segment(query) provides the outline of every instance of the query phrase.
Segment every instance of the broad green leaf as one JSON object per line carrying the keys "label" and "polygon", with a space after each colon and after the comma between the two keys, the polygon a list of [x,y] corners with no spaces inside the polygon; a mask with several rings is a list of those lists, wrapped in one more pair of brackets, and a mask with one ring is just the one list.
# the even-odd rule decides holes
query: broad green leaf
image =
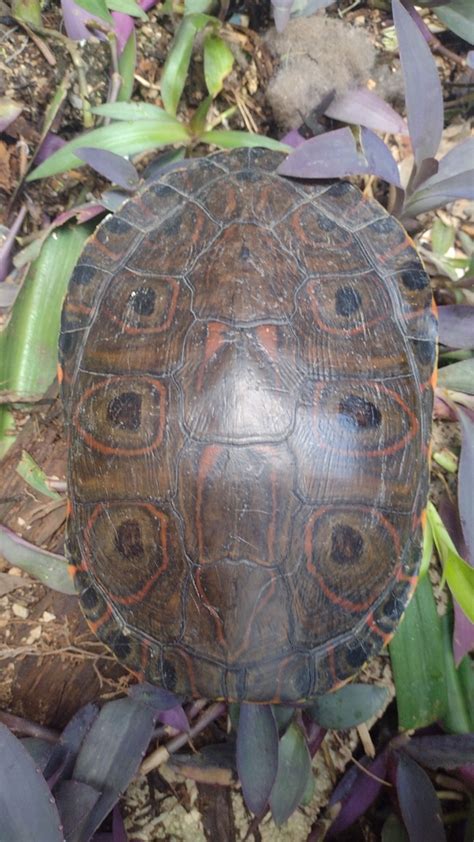
{"label": "broad green leaf", "polygon": [[454,226],[443,223],[441,219],[436,218],[433,223],[431,234],[432,245],[434,252],[438,255],[443,256],[454,245],[455,233]]}
{"label": "broad green leaf", "polygon": [[131,98],[133,91],[137,57],[136,52],[136,36],[135,29],[133,29],[119,57],[118,63],[119,65],[119,72],[122,80],[117,99],[118,102],[126,102]]}
{"label": "broad green leaf", "polygon": [[270,806],[273,819],[277,825],[283,824],[292,814],[307,792],[310,778],[312,776],[310,755],[305,738],[300,728],[296,723],[292,723],[280,740],[278,751],[278,766],[276,778],[270,796]]}
{"label": "broad green leaf", "polygon": [[92,113],[120,121],[145,120],[175,126],[183,125],[174,117],[158,106],[144,102],[115,102],[113,103],[105,103],[96,107],[91,109]]}
{"label": "broad green leaf", "polygon": [[474,358],[470,358],[447,366],[438,370],[438,387],[445,388],[454,391],[459,391],[468,394],[474,395]]}
{"label": "broad green leaf", "polygon": [[467,617],[474,623],[474,569],[458,553],[440,517],[433,504],[428,503],[428,519],[432,530],[434,543],[443,566],[443,574],[454,597]]}
{"label": "broad green leaf", "polygon": [[203,13],[210,14],[212,11],[216,4],[213,0],[185,0],[184,4],[185,14],[187,15],[193,13]]}
{"label": "broad green leaf", "polygon": [[469,43],[474,45],[474,5],[472,0],[454,0],[448,5],[438,6],[433,10],[443,23],[457,35]]}
{"label": "broad green leaf", "polygon": [[30,23],[34,25],[41,26],[41,7],[40,0],[12,0],[11,8],[13,17],[26,23]]}
{"label": "broad green leaf", "polygon": [[133,17],[137,17],[143,20],[148,20],[148,17],[142,8],[133,0],[106,0],[107,7],[112,11],[118,11]]}
{"label": "broad green leaf", "polygon": [[120,123],[102,127],[80,135],[60,149],[33,171],[26,180],[34,180],[64,172],[72,168],[85,165],[74,153],[74,149],[84,146],[108,150],[118,154],[130,156],[139,153],[175,143],[185,143],[190,140],[187,129],[178,122],[174,123],[161,123],[155,119]]}
{"label": "broad green leaf", "polygon": [[63,842],[64,838],[61,827],[61,820],[47,783],[27,750],[5,725],[0,723],[0,838],[1,842],[56,842]]}
{"label": "broad green leaf", "polygon": [[53,499],[57,500],[61,500],[61,495],[57,492],[49,488],[45,473],[30,455],[27,451],[23,450],[21,459],[16,469],[18,474],[33,488],[43,494]]}
{"label": "broad green leaf", "polygon": [[388,817],[384,824],[382,829],[381,842],[409,842],[409,838],[404,827],[397,816],[392,813]]}
{"label": "broad green leaf", "polygon": [[407,729],[425,727],[443,716],[447,705],[447,691],[443,663],[443,640],[440,622],[429,578],[425,575],[419,582],[416,590],[389,648],[396,690],[399,724],[401,728]]}
{"label": "broad green leaf", "polygon": [[474,674],[470,657],[466,656],[462,659],[458,667],[456,667],[453,654],[452,638],[453,634],[453,624],[452,609],[448,611],[440,620],[441,631],[443,636],[444,671],[447,687],[447,704],[445,713],[442,718],[443,726],[447,732],[459,734],[474,732],[474,711],[472,703],[474,696]]}
{"label": "broad green leaf", "polygon": [[171,114],[175,115],[185,84],[191,57],[195,35],[210,22],[217,24],[215,19],[203,14],[191,14],[184,17],[179,27],[163,68],[160,84],[161,95],[165,109]]}
{"label": "broad green leaf", "polygon": [[204,43],[204,73],[206,85],[209,92],[213,97],[217,95],[223,86],[223,82],[227,75],[231,72],[234,61],[234,57],[232,51],[223,39],[218,35],[211,32],[206,37]]}
{"label": "broad green leaf", "polygon": [[350,728],[367,721],[382,708],[388,698],[388,692],[386,688],[367,684],[349,684],[332,693],[316,698],[307,711],[313,720],[323,728],[332,729],[341,729]]}
{"label": "broad green leaf", "polygon": [[265,136],[244,131],[211,130],[204,133],[200,138],[202,142],[215,145],[222,148],[260,147],[283,152],[288,153],[292,151],[291,147],[274,139]]}
{"label": "broad green leaf", "polygon": [[106,0],[75,0],[77,5],[108,23],[109,25],[113,23],[113,20],[111,15],[107,8]]}
{"label": "broad green leaf", "polygon": [[426,574],[430,565],[433,553],[433,537],[431,527],[427,521],[423,533],[423,541],[422,556],[419,574],[420,578]]}
{"label": "broad green leaf", "polygon": [[69,594],[74,594],[75,590],[72,580],[68,572],[68,566],[65,558],[42,549],[29,543],[4,526],[0,525],[0,553],[8,562],[12,566],[16,566],[38,579],[47,586],[62,593]]}
{"label": "broad green leaf", "polygon": [[0,405],[0,460],[4,457],[15,440],[16,436],[15,416],[11,410],[5,405]]}
{"label": "broad green leaf", "polygon": [[61,307],[71,273],[90,231],[89,227],[82,225],[56,229],[46,240],[39,256],[31,265],[24,283],[16,299],[8,326],[0,333],[0,396],[11,402],[20,400],[30,402],[41,398],[55,378],[57,365],[57,347],[59,332]]}

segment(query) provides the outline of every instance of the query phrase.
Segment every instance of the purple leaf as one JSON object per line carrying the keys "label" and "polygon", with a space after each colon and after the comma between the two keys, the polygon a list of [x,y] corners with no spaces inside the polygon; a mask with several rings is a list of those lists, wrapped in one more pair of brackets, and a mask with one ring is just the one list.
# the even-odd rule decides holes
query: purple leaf
{"label": "purple leaf", "polygon": [[[134,29],[135,23],[134,18],[125,13],[119,12],[112,12],[112,16],[114,23],[114,29],[117,39],[119,53],[121,53]],[[139,0],[138,5],[145,11],[147,11],[155,5],[159,0]]]}
{"label": "purple leaf", "polygon": [[290,146],[294,148],[298,148],[301,144],[305,142],[305,138],[301,135],[297,129],[293,129],[281,138],[281,142]]}
{"label": "purple leaf", "polygon": [[439,180],[439,172],[422,185],[410,198],[406,203],[403,214],[414,216],[445,205],[459,198],[474,199],[474,168],[443,180]]}
{"label": "purple leaf", "polygon": [[158,720],[164,724],[170,726],[180,732],[188,732],[190,727],[187,717],[181,705],[177,705],[176,707],[163,711],[158,714]]}
{"label": "purple leaf", "polygon": [[474,347],[474,307],[467,305],[448,305],[444,306],[440,306],[438,311],[439,331],[439,339],[440,343],[451,348],[460,349],[469,349]]}
{"label": "purple leaf", "polygon": [[47,784],[41,773],[36,767],[32,758],[19,739],[13,736],[6,726],[0,723],[0,794],[1,838],[7,840],[26,840],[30,839],[45,840],[49,842],[63,842],[64,837],[61,828],[61,821]]}
{"label": "purple leaf", "polygon": [[89,839],[112,809],[121,793],[130,782],[136,773],[152,736],[155,720],[155,712],[145,705],[130,698],[124,698],[105,704],[85,738],[76,761],[73,772],[73,779],[101,791],[101,796],[87,818],[80,835],[73,833],[67,842],[79,842],[85,838]]}
{"label": "purple leaf", "polygon": [[101,792],[88,784],[75,780],[63,780],[55,790],[55,797],[64,831],[64,835],[67,840],[74,839],[83,841],[86,837],[82,833],[82,829],[85,825],[89,815],[101,796]]}
{"label": "purple leaf", "polygon": [[408,741],[403,750],[422,765],[430,769],[454,769],[466,764],[474,764],[474,734],[444,734],[429,736],[413,737]]}
{"label": "purple leaf", "polygon": [[[453,654],[456,666],[458,666],[463,657],[469,652],[474,649],[474,625],[469,619],[453,597],[454,614],[453,645]],[[467,549],[464,540],[458,511],[447,497],[443,497],[439,504],[439,513],[448,532],[457,550],[462,557],[467,560]]]}
{"label": "purple leaf", "polygon": [[87,704],[76,712],[76,713],[66,726],[54,748],[44,773],[46,778],[52,786],[50,779],[57,771],[61,766],[61,778],[69,778],[71,774],[77,754],[84,739],[98,715],[98,709],[96,705],[91,704]]}
{"label": "purple leaf", "polygon": [[74,154],[106,178],[124,189],[130,190],[138,185],[139,179],[138,173],[132,163],[120,155],[103,149],[85,147],[81,147],[74,150]]}
{"label": "purple leaf", "polygon": [[26,204],[20,210],[17,215],[5,238],[0,246],[0,282],[4,281],[8,275],[12,267],[12,255],[15,243],[15,240],[23,222],[26,212]]}
{"label": "purple leaf", "polygon": [[461,425],[462,443],[458,475],[458,496],[461,525],[467,550],[467,556],[465,560],[474,567],[474,414],[458,405],[457,410],[459,420]]}
{"label": "purple leaf", "polygon": [[435,157],[441,138],[443,127],[443,98],[437,68],[429,47],[417,26],[399,0],[392,0],[392,12],[398,38],[400,57],[405,84],[405,92],[408,126],[414,152],[416,165],[420,166],[425,158]]}
{"label": "purple leaf", "polygon": [[414,761],[405,752],[401,751],[398,758],[396,781],[398,800],[403,820],[411,840],[430,840],[430,842],[446,842],[446,837],[442,822],[440,806],[435,790],[427,773]]}
{"label": "purple leaf", "polygon": [[276,29],[279,33],[283,31],[289,20],[292,7],[294,4],[295,0],[272,0],[273,15]]}
{"label": "purple leaf", "polygon": [[383,752],[371,762],[367,757],[361,761],[366,770],[371,773],[372,777],[354,765],[345,774],[335,789],[330,799],[330,806],[342,801],[342,809],[331,826],[327,835],[328,840],[333,838],[350,826],[370,807],[377,797],[383,785],[381,781],[385,780],[387,769],[387,753]]}
{"label": "purple leaf", "polygon": [[252,812],[258,816],[262,815],[267,805],[277,772],[278,764],[278,731],[271,705],[243,703],[240,707],[240,711],[237,738],[237,767],[244,799],[247,806]]}
{"label": "purple leaf", "polygon": [[270,796],[270,805],[273,818],[277,825],[283,824],[292,814],[304,796],[311,774],[311,757],[301,728],[293,721],[280,740],[278,752],[278,768],[276,778]]}
{"label": "purple leaf", "polygon": [[90,40],[93,36],[97,37],[101,40],[106,40],[106,36],[100,30],[93,31],[85,25],[87,22],[94,21],[98,22],[102,28],[107,27],[106,21],[99,17],[94,15],[85,9],[81,7],[73,0],[61,0],[61,4],[65,28],[67,36],[73,40]]}
{"label": "purple leaf", "polygon": [[323,179],[358,174],[376,174],[396,185],[400,185],[397,166],[388,149],[378,137],[368,129],[361,128],[361,139],[365,155],[358,150],[353,134],[347,126],[306,141],[287,157],[278,168],[278,174],[299,178]]}
{"label": "purple leaf", "polygon": [[142,683],[133,685],[128,692],[130,698],[147,706],[156,712],[169,710],[175,707],[182,702],[175,694],[165,689],[144,682]]}
{"label": "purple leaf", "polygon": [[467,53],[467,57],[466,58],[468,66],[472,69],[474,69],[474,50],[472,50]]}
{"label": "purple leaf", "polygon": [[363,148],[368,164],[366,173],[375,175],[396,186],[396,187],[401,188],[400,178],[397,164],[389,149],[377,135],[368,128],[362,127],[361,132],[361,139]]}
{"label": "purple leaf", "polygon": [[361,125],[376,131],[407,135],[408,131],[405,120],[389,105],[376,94],[366,88],[359,88],[335,97],[325,112],[327,116],[347,123]]}
{"label": "purple leaf", "polygon": [[52,132],[48,132],[39,147],[34,157],[34,160],[36,165],[40,164],[60,148],[65,145],[66,141],[56,134]]}
{"label": "purple leaf", "polygon": [[129,838],[126,831],[123,819],[121,814],[119,805],[118,804],[113,808],[112,829],[112,842],[128,842]]}
{"label": "purple leaf", "polygon": [[0,132],[4,132],[11,123],[18,117],[22,110],[22,106],[7,97],[0,97]]}
{"label": "purple leaf", "polygon": [[431,178],[428,183],[432,183],[438,180],[444,180],[458,174],[471,170],[474,153],[474,137],[469,137],[452,148],[439,162],[439,166],[437,174]]}

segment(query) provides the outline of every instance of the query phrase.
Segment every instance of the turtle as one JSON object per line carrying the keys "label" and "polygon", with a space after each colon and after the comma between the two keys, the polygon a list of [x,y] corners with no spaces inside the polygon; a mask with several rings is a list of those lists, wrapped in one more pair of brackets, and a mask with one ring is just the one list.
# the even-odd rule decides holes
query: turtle
{"label": "turtle", "polygon": [[391,639],[416,585],[427,499],[437,323],[429,280],[412,242],[399,222],[347,180],[293,181],[278,174],[282,153],[256,148],[218,152],[155,175],[116,213],[107,217],[88,241],[73,272],[62,313],[59,368],[68,442],[69,507],[66,548],[82,609],[92,630],[127,668],[147,682],[183,696],[255,703],[292,704],[315,698],[343,684]]}

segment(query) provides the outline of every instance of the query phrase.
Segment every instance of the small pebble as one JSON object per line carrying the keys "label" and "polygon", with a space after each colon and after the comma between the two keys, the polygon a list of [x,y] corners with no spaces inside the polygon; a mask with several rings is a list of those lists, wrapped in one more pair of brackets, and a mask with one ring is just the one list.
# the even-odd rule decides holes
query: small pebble
{"label": "small pebble", "polygon": [[37,641],[41,636],[42,632],[41,626],[38,625],[32,629],[26,640],[27,645],[31,645]]}
{"label": "small pebble", "polygon": [[10,567],[8,571],[8,575],[16,576],[20,576],[22,572],[20,568],[13,566],[14,567]]}
{"label": "small pebble", "polygon": [[27,619],[29,614],[28,609],[24,606],[18,603],[13,603],[12,608],[13,614],[19,618],[23,619]]}
{"label": "small pebble", "polygon": [[51,622],[52,621],[56,619],[55,615],[47,611],[44,611],[41,617],[41,620],[45,623]]}

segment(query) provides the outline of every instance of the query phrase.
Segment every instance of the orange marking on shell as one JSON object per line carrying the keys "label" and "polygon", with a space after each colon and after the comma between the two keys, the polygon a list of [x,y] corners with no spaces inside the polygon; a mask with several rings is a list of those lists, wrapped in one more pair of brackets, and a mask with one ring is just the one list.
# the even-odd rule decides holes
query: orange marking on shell
{"label": "orange marking on shell", "polygon": [[72,515],[73,511],[73,507],[72,502],[70,498],[67,498],[66,503],[66,518],[68,518]]}
{"label": "orange marking on shell", "polygon": [[[387,395],[400,405],[410,422],[408,431],[400,440],[389,446],[381,449],[373,450],[349,450],[330,446],[326,444],[324,438],[318,438],[318,445],[333,452],[338,453],[344,456],[356,457],[379,458],[383,456],[392,455],[404,447],[415,436],[419,429],[419,422],[416,416],[401,397],[395,392],[379,383],[378,387],[380,391]],[[315,436],[317,436],[318,424],[318,402],[314,407],[314,414],[316,422],[313,428]],[[317,401],[320,402],[320,397],[319,393],[327,386],[323,383],[316,385],[315,390]],[[347,381],[349,386],[351,381]]]}
{"label": "orange marking on shell", "polygon": [[198,568],[196,575],[195,581],[201,601],[208,610],[214,622],[217,639],[221,646],[225,646],[224,627],[223,622],[217,611],[210,603],[204,590],[201,579],[202,570]]}
{"label": "orange marking on shell", "polygon": [[66,312],[77,313],[83,315],[89,315],[93,312],[92,308],[86,305],[82,304],[75,304],[69,301],[65,309]]}
{"label": "orange marking on shell", "polygon": [[437,366],[433,371],[432,375],[429,382],[430,387],[434,390],[436,388],[438,379],[438,371]]}
{"label": "orange marking on shell", "polygon": [[279,354],[278,341],[278,333],[276,325],[261,325],[256,328],[256,334],[258,341],[274,364],[278,361]]}
{"label": "orange marking on shell", "polygon": [[204,564],[208,562],[204,557],[204,542],[202,521],[203,489],[208,475],[214,466],[223,448],[221,445],[208,445],[203,449],[199,464],[197,482],[196,504],[195,515],[199,563]]}
{"label": "orange marking on shell", "polygon": [[335,651],[333,645],[329,645],[327,651],[327,658],[330,674],[333,682],[333,686],[340,684],[340,680],[336,673],[335,656]]}
{"label": "orange marking on shell", "polygon": [[133,448],[114,447],[103,444],[82,427],[79,421],[79,415],[82,407],[91,396],[97,392],[106,389],[109,384],[124,381],[132,384],[136,383],[136,376],[125,375],[105,378],[103,382],[97,383],[85,390],[78,403],[73,418],[73,423],[80,437],[90,448],[106,455],[125,456],[142,456],[151,453],[162,443],[166,419],[166,388],[159,380],[141,375],[141,383],[146,382],[150,384],[160,393],[159,412],[159,425],[156,437],[147,447]]}
{"label": "orange marking on shell", "polygon": [[419,575],[408,575],[404,573],[401,567],[395,574],[396,581],[401,582],[409,583],[413,591],[417,584],[419,579]]}
{"label": "orange marking on shell", "polygon": [[64,370],[60,363],[58,363],[57,366],[57,377],[59,385],[61,385],[63,381],[64,377]]}
{"label": "orange marking on shell", "polygon": [[198,392],[202,390],[203,386],[206,367],[210,359],[214,357],[225,343],[225,333],[229,328],[221,322],[207,322],[207,331],[205,343],[203,359],[198,370],[196,384]]}
{"label": "orange marking on shell", "polygon": [[409,236],[405,233],[404,240],[393,248],[386,252],[386,254],[379,256],[379,260],[384,263],[393,258],[404,251],[412,245],[412,241]]}
{"label": "orange marking on shell", "polygon": [[106,623],[108,619],[112,616],[112,610],[110,606],[107,606],[106,610],[103,613],[98,619],[94,621],[90,621],[90,620],[86,618],[89,626],[94,633],[96,633],[100,627]]}
{"label": "orange marking on shell", "polygon": [[169,329],[175,314],[180,288],[179,283],[173,278],[166,279],[172,288],[172,294],[170,306],[166,320],[159,325],[151,327],[136,327],[129,324],[116,316],[112,311],[105,307],[102,311],[107,318],[119,326],[122,331],[130,335],[153,334],[163,332]]}
{"label": "orange marking on shell", "polygon": [[180,648],[176,647],[174,653],[180,657],[185,661],[187,673],[191,689],[191,694],[194,698],[197,697],[201,697],[203,693],[199,693],[196,687],[195,677],[194,672],[193,660],[187,652]]}
{"label": "orange marking on shell", "polygon": [[382,630],[377,624],[371,612],[366,619],[366,623],[371,630],[373,632],[379,637],[383,640],[384,645],[387,645],[393,636],[393,633],[387,633]]}
{"label": "orange marking on shell", "polygon": [[364,321],[356,327],[349,328],[346,326],[336,327],[332,327],[328,325],[320,318],[317,298],[314,294],[314,288],[319,282],[315,281],[306,285],[306,292],[310,300],[310,305],[314,320],[319,328],[326,333],[333,335],[356,336],[367,331],[368,328],[371,328],[382,322],[387,317],[382,314],[368,321]]}
{"label": "orange marking on shell", "polygon": [[78,569],[76,565],[72,564],[68,564],[67,569],[69,575],[74,581]]}

